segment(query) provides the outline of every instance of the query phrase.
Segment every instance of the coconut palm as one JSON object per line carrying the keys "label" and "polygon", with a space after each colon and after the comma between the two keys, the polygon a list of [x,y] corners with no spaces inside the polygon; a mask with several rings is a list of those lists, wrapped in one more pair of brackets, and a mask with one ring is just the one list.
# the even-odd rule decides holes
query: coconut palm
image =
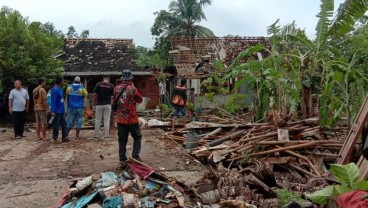
{"label": "coconut palm", "polygon": [[203,37],[214,36],[214,33],[209,29],[198,24],[203,20],[207,20],[204,11],[204,7],[211,4],[213,0],[173,0],[169,6],[169,11],[163,10],[155,13],[156,17],[153,27],[151,29],[152,34],[156,36],[163,36],[167,37],[178,36]]}

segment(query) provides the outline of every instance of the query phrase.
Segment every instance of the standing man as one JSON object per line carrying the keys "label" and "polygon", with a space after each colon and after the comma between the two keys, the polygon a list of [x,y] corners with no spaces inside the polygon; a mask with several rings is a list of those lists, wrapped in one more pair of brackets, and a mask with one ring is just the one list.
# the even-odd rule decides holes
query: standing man
{"label": "standing man", "polygon": [[76,137],[78,140],[79,136],[80,130],[82,128],[84,112],[84,101],[87,96],[88,96],[88,92],[86,90],[80,83],[80,77],[76,76],[73,84],[68,86],[66,93],[67,94],[69,110],[67,118],[67,138],[69,134],[71,129],[76,125]]}
{"label": "standing man", "polygon": [[129,132],[134,139],[132,157],[137,160],[141,161],[139,154],[141,149],[141,140],[142,136],[138,120],[138,117],[136,109],[136,103],[142,103],[142,97],[138,91],[132,83],[133,77],[131,70],[123,70],[122,77],[123,83],[115,87],[114,92],[114,102],[117,102],[117,106],[116,117],[118,132],[119,150],[119,159],[122,166],[125,166],[127,161],[126,152],[126,147],[128,140]]}
{"label": "standing man", "polygon": [[[38,87],[36,87],[33,91],[33,95],[34,109],[36,121],[36,128],[37,138],[40,140],[46,141],[47,139],[46,135],[47,115],[48,106],[47,105],[46,100],[45,79],[46,78],[40,78],[38,81]],[[42,138],[40,135],[41,131],[42,133]]]}
{"label": "standing man", "polygon": [[22,84],[20,80],[16,80],[14,83],[15,89],[11,90],[10,94],[9,95],[9,103],[8,101],[9,108],[9,112],[12,116],[14,129],[15,137],[16,139],[20,139],[25,136],[24,135],[25,113],[28,112],[29,108],[29,95],[27,91],[23,87],[22,89]]}
{"label": "standing man", "polygon": [[52,125],[53,131],[53,138],[55,143],[56,143],[59,133],[59,125],[61,126],[62,130],[62,142],[69,142],[69,140],[67,137],[67,129],[65,115],[64,97],[63,92],[64,80],[62,77],[58,77],[57,79],[56,77],[55,85],[51,93],[51,115],[53,119]]}
{"label": "standing man", "polygon": [[165,81],[161,80],[159,83],[160,97],[161,104],[165,104],[166,102],[165,98],[166,92],[166,85]]}
{"label": "standing man", "polygon": [[109,77],[104,77],[102,82],[100,82],[95,86],[94,91],[95,94],[94,99],[94,105],[96,106],[95,111],[95,126],[94,139],[98,139],[99,137],[99,133],[101,125],[101,121],[103,117],[104,123],[104,138],[105,140],[109,140],[110,121],[111,111],[111,103],[114,91],[114,87],[110,82],[110,81]]}
{"label": "standing man", "polygon": [[172,122],[172,131],[176,130],[175,129],[176,120],[177,120],[179,113],[180,113],[183,119],[184,126],[186,123],[186,111],[185,107],[187,102],[187,94],[186,83],[187,83],[186,79],[182,79],[179,86],[176,86],[173,91],[172,96],[172,104],[174,108],[174,118]]}

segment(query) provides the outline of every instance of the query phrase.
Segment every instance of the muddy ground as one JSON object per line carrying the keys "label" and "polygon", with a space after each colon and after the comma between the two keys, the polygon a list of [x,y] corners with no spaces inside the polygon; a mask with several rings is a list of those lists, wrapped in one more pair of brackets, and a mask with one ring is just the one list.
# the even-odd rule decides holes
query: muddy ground
{"label": "muddy ground", "polygon": [[[73,138],[74,132],[71,133],[71,142],[64,144],[56,144],[49,142],[41,142],[36,140],[35,133],[29,132],[25,134],[26,138],[19,140],[12,139],[13,134],[12,129],[8,126],[0,125],[0,128],[6,128],[6,133],[0,133],[0,208],[21,207],[52,207],[71,183],[73,179],[88,176],[94,173],[99,173],[104,171],[113,170],[118,167],[118,144],[117,137],[115,134],[110,141],[96,141],[88,139],[92,134],[92,130],[82,130],[80,139]],[[176,143],[170,140],[162,139],[163,131],[158,129],[143,129],[143,136],[141,157],[143,161],[159,172],[163,173],[189,185],[200,179],[207,170],[205,167],[198,163],[192,158],[186,154],[185,150]],[[128,145],[128,151],[131,152],[132,138]],[[48,132],[48,138],[51,139],[51,132]]]}

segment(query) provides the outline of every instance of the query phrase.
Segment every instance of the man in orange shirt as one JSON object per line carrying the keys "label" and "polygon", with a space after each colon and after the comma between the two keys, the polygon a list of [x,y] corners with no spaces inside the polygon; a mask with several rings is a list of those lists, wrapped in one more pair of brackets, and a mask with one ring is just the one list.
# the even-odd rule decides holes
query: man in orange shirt
{"label": "man in orange shirt", "polygon": [[[47,140],[46,136],[47,116],[47,112],[48,108],[46,100],[46,96],[45,83],[46,83],[44,78],[40,78],[38,81],[38,87],[36,87],[33,91],[34,110],[35,114],[36,122],[36,128],[37,138],[40,140],[46,141]],[[40,134],[42,130],[42,136],[41,138]]]}

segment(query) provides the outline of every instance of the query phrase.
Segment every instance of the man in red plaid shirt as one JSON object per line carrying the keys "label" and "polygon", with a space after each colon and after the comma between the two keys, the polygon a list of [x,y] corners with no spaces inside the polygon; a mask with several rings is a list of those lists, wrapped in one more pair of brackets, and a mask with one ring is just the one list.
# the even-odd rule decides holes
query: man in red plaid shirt
{"label": "man in red plaid shirt", "polygon": [[133,144],[133,148],[132,157],[137,160],[141,161],[139,154],[141,149],[141,140],[142,136],[138,120],[138,117],[136,109],[136,103],[142,103],[142,97],[132,82],[133,78],[132,72],[129,70],[123,70],[122,77],[123,83],[115,87],[114,92],[114,101],[117,102],[116,119],[118,132],[119,144],[119,159],[123,167],[126,163],[127,159],[126,154],[126,147],[128,140],[129,132],[134,140]]}

